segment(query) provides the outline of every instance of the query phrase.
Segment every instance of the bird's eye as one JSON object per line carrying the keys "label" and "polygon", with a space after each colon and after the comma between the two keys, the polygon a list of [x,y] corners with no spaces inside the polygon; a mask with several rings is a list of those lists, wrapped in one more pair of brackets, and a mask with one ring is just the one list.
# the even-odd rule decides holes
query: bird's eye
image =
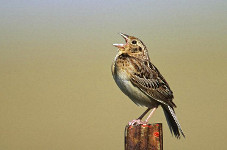
{"label": "bird's eye", "polygon": [[133,39],[132,44],[136,44],[138,42],[134,40]]}

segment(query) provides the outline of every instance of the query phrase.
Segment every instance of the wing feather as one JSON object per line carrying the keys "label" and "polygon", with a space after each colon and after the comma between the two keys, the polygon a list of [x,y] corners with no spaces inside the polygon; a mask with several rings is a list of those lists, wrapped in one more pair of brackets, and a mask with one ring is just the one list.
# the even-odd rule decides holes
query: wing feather
{"label": "wing feather", "polygon": [[177,107],[176,106],[172,101],[173,97],[173,93],[170,88],[167,82],[166,81],[155,66],[150,62],[146,63],[138,59],[136,61],[138,66],[142,66],[140,67],[133,67],[138,70],[135,72],[137,73],[131,74],[131,82],[150,97],[155,100],[156,100],[161,103],[169,105],[173,107]]}

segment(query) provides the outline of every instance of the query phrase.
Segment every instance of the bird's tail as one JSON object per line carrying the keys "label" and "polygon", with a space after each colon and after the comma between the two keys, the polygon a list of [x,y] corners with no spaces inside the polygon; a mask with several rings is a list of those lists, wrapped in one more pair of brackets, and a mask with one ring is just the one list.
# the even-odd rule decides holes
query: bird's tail
{"label": "bird's tail", "polygon": [[167,105],[162,105],[162,107],[164,111],[165,116],[170,130],[172,134],[174,134],[176,138],[180,138],[182,134],[183,137],[185,137],[185,136],[182,129],[181,130],[181,125],[180,127],[179,121],[178,121],[173,108]]}

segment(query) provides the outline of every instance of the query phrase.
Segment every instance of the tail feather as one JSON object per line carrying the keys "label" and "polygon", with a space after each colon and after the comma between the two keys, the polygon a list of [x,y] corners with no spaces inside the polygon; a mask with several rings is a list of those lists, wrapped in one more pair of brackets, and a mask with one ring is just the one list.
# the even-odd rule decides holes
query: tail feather
{"label": "tail feather", "polygon": [[167,105],[162,105],[162,107],[164,111],[165,116],[170,130],[172,134],[174,134],[176,138],[180,138],[182,134],[183,137],[185,137],[185,136],[178,120],[172,107],[171,107]]}

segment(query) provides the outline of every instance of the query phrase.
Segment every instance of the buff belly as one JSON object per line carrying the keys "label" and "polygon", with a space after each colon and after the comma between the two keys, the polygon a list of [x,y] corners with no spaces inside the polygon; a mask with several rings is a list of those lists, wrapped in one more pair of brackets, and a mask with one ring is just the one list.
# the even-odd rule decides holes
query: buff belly
{"label": "buff belly", "polygon": [[114,76],[113,74],[116,83],[123,93],[127,95],[133,102],[139,106],[143,106],[147,107],[152,108],[158,105],[156,101],[149,97],[145,94],[138,88],[133,85],[129,80],[127,73],[124,71],[118,71]]}

